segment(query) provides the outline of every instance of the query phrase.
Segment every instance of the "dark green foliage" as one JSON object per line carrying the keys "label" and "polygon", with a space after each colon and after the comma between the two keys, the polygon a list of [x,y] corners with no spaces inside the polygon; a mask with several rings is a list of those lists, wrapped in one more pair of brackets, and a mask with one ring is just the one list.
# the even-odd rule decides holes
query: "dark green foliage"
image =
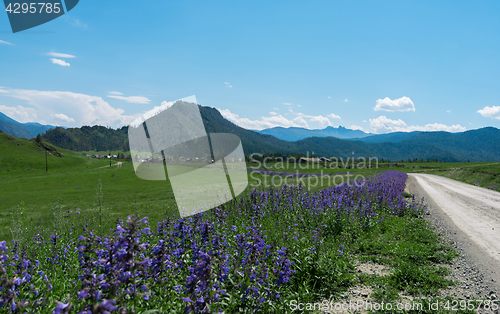
{"label": "dark green foliage", "polygon": [[95,150],[99,151],[118,150],[128,151],[129,149],[127,127],[115,130],[111,128],[107,128],[102,126],[84,126],[80,128],[70,128],[66,129],[58,127],[47,132],[42,137],[55,145],[63,148],[78,151],[86,151]]}
{"label": "dark green foliage", "polygon": [[311,252],[311,249],[307,247],[295,247],[291,258],[293,262],[296,271],[292,285],[292,293],[296,293],[302,296],[302,301],[314,302],[322,298],[327,299],[333,295],[337,295],[341,292],[346,290],[349,286],[353,285],[354,274],[354,267],[348,259],[339,255],[336,250],[315,250]]}
{"label": "dark green foliage", "polygon": [[394,142],[394,143],[403,141],[416,135],[422,133],[421,131],[415,131],[411,132],[396,132],[385,134],[381,134],[371,135],[363,138],[357,139],[352,139],[355,140],[360,140],[366,143],[375,143]]}
{"label": "dark green foliage", "polygon": [[453,156],[460,161],[498,161],[500,157],[498,153],[500,150],[500,130],[493,127],[487,127],[476,130],[472,130],[461,133],[435,132],[427,132],[418,134],[407,140],[401,142],[415,147],[432,144],[432,146],[441,148],[444,153],[436,155],[427,155],[427,158],[436,159],[446,161],[456,161],[449,158]]}
{"label": "dark green foliage", "polygon": [[391,275],[390,279],[395,287],[401,290],[405,290],[409,293],[414,295],[421,294],[425,295],[432,294],[437,294],[439,290],[453,284],[452,281],[443,278],[451,272],[447,269],[442,267],[437,268],[433,266],[423,267],[419,267],[407,262],[396,268],[394,273]]}

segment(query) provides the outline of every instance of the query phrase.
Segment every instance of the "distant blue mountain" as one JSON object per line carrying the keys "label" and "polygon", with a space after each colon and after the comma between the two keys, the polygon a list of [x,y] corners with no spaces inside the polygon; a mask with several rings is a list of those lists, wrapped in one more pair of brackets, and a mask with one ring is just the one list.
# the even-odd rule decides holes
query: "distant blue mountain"
{"label": "distant blue mountain", "polygon": [[284,127],[277,127],[266,129],[259,131],[255,131],[262,134],[271,135],[279,139],[292,142],[312,137],[334,137],[342,139],[351,139],[355,138],[357,139],[372,135],[370,133],[366,133],[362,131],[358,130],[354,130],[345,128],[341,126],[335,127],[329,126],[324,129],[308,129],[296,127],[282,128]]}
{"label": "distant blue mountain", "polygon": [[15,120],[0,112],[0,121],[10,122],[11,123],[18,124],[20,123]]}
{"label": "distant blue mountain", "polygon": [[37,123],[20,123],[4,114],[0,112],[0,130],[3,132],[17,137],[30,139],[37,136],[38,134],[42,134],[51,129],[55,128],[55,126],[49,125],[44,125]]}
{"label": "distant blue mountain", "polygon": [[329,126],[324,129],[309,129],[294,127],[285,128],[283,127],[276,127],[262,130],[257,132],[262,134],[271,135],[279,139],[291,142],[313,137],[333,137],[341,139],[356,141],[361,141],[365,143],[381,143],[388,142],[395,143],[403,141],[421,133],[420,131],[408,132],[396,132],[384,134],[376,134],[366,133],[362,131],[349,129],[341,126],[337,128]]}

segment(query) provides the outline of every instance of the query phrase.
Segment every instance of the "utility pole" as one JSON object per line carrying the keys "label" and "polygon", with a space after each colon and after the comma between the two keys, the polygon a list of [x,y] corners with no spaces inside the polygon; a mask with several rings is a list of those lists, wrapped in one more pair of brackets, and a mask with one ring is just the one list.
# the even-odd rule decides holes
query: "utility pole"
{"label": "utility pole", "polygon": [[46,154],[46,174],[48,171],[48,159],[47,154],[48,156],[47,150],[44,152],[46,152],[45,156]]}
{"label": "utility pole", "polygon": [[110,163],[110,168],[111,166],[111,157],[110,150],[108,154],[108,155]]}

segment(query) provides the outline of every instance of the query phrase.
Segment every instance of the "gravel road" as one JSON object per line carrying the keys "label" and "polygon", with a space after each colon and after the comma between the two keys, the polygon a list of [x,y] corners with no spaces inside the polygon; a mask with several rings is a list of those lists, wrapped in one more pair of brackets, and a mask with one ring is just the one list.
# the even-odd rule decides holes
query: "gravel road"
{"label": "gravel road", "polygon": [[429,174],[409,174],[406,188],[407,192],[416,195],[417,199],[424,198],[424,202],[427,206],[427,212],[426,219],[431,221],[438,233],[442,236],[454,247],[460,255],[448,268],[452,271],[450,278],[462,283],[443,292],[443,296],[452,295],[465,299],[472,299],[483,298],[496,299],[500,286],[500,193],[495,191],[460,182],[447,178]]}

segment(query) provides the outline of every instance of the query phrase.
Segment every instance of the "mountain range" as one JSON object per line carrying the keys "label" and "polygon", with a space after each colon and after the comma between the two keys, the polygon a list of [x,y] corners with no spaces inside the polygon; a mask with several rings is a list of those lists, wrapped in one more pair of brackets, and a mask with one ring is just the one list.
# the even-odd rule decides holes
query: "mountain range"
{"label": "mountain range", "polygon": [[[240,137],[246,156],[253,153],[270,154],[274,153],[289,154],[314,154],[318,156],[335,157],[374,157],[395,161],[412,159],[434,159],[446,161],[500,161],[500,129],[490,127],[458,133],[440,132],[399,132],[387,134],[371,135],[360,138],[341,139],[334,137],[311,137],[292,142],[283,140],[273,136],[241,128],[223,117],[217,109],[213,108],[200,106],[200,111],[207,133],[231,133]],[[45,132],[42,136],[56,146],[77,151],[102,150],[129,150],[128,139],[128,127],[123,127],[117,130],[100,126],[84,126],[80,128],[66,128],[56,127]]]}
{"label": "mountain range", "polygon": [[419,131],[407,132],[394,132],[386,134],[376,134],[368,133],[358,130],[349,129],[342,126],[336,127],[329,126],[323,129],[308,129],[296,127],[291,127],[287,128],[281,127],[277,127],[261,130],[256,132],[263,134],[271,135],[277,138],[287,141],[296,141],[312,137],[335,137],[340,139],[357,140],[368,143],[399,142],[412,137],[417,134],[423,133]]}
{"label": "mountain range", "polygon": [[37,136],[38,134],[42,134],[51,129],[55,128],[55,126],[48,125],[44,125],[37,123],[21,123],[15,120],[0,112],[0,130],[7,134],[13,135],[20,138],[25,138],[30,139]]}
{"label": "mountain range", "polygon": [[334,137],[344,139],[359,138],[363,138],[371,135],[370,133],[366,133],[360,130],[352,130],[341,126],[337,127],[328,126],[324,129],[314,129],[314,130],[296,127],[291,127],[287,128],[281,127],[277,127],[261,130],[256,132],[263,134],[271,135],[277,138],[288,141],[296,141],[311,137]]}

